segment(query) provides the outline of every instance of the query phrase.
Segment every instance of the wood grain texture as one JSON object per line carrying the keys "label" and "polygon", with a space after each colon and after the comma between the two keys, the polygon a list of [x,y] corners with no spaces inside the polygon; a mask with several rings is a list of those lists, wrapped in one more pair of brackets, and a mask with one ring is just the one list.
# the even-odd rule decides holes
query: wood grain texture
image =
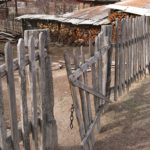
{"label": "wood grain texture", "polygon": [[[70,87],[73,100],[76,112],[76,116],[79,127],[79,130],[81,138],[82,139],[84,138],[85,134],[84,124],[81,117],[81,113],[80,109],[77,95],[75,85],[74,87],[71,83],[70,86]],[[70,78],[69,77],[72,73],[70,60],[69,55],[67,51],[65,51],[64,54],[65,61],[67,73],[68,79],[70,82]],[[83,147],[85,150],[89,150],[89,148],[87,144],[87,141],[83,146]]]}
{"label": "wood grain texture", "polygon": [[4,104],[3,99],[2,86],[2,82],[0,77],[0,143],[2,150],[8,150],[8,143],[6,142],[7,138],[6,121],[5,119]]}
{"label": "wood grain texture", "polygon": [[41,92],[42,112],[42,124],[41,143],[41,149],[44,150],[55,150],[57,147],[58,142],[57,133],[57,129],[56,122],[54,118],[54,114],[53,110],[54,104],[54,99],[53,82],[52,73],[50,60],[49,56],[46,55],[44,50],[45,44],[45,38],[46,38],[43,33],[40,33],[39,40],[40,58],[40,70]]}
{"label": "wood grain texture", "polygon": [[13,148],[16,150],[20,150],[19,143],[18,125],[17,120],[17,115],[16,102],[15,87],[14,80],[13,63],[13,51],[10,43],[8,42],[5,46],[5,59],[7,74],[7,81],[8,91],[9,99],[10,115],[11,129],[11,133],[13,144]]}
{"label": "wood grain texture", "polygon": [[30,82],[31,102],[32,119],[32,123],[33,133],[34,145],[33,143],[34,150],[38,150],[38,132],[37,117],[37,97],[36,93],[37,95],[36,88],[36,75],[35,60],[35,50],[33,37],[31,36],[29,40],[29,46],[28,44],[29,54],[29,72]]}
{"label": "wood grain texture", "polygon": [[23,39],[19,39],[19,41],[17,46],[18,58],[19,72],[19,76],[21,91],[20,89],[21,94],[20,92],[21,100],[21,111],[22,127],[23,139],[25,150],[30,150],[29,132],[28,126],[29,122],[28,124],[28,114],[27,101],[27,97],[26,82],[25,65],[25,54],[24,45],[24,41]]}

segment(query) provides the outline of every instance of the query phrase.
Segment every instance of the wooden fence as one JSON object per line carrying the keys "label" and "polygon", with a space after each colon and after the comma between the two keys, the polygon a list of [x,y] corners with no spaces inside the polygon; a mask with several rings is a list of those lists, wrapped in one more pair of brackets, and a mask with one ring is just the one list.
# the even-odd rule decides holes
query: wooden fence
{"label": "wooden fence", "polygon": [[20,21],[14,20],[6,19],[4,20],[0,20],[0,31],[7,32],[17,35],[19,35],[23,33],[22,28],[22,23]]}
{"label": "wooden fence", "polygon": [[[73,73],[71,68],[72,68],[68,52],[66,50],[64,54],[65,59],[67,72],[71,90],[72,94],[73,102],[75,109],[76,113],[76,117],[78,122],[81,139],[82,140],[81,144],[85,150],[92,150],[94,143],[94,135],[93,131],[96,125],[99,132],[101,128],[100,123],[100,117],[103,112],[110,102],[110,100],[113,96],[116,101],[122,94],[125,90],[129,90],[131,84],[141,77],[146,75],[146,68],[150,68],[150,52],[149,48],[150,38],[150,21],[148,17],[137,17],[135,18],[128,18],[121,20],[116,19],[116,25],[112,27],[113,26],[103,26],[100,34],[96,37],[95,44],[95,49],[90,40],[89,49],[89,57],[86,61],[83,48],[81,48],[81,55],[79,58],[78,52],[74,49],[73,55],[75,67],[75,71]],[[88,71],[91,70],[91,72]]]}
{"label": "wooden fence", "polygon": [[[18,58],[13,60],[13,51],[10,43],[5,44],[5,64],[0,66],[0,150],[21,150],[22,148],[26,150],[40,150],[38,149],[47,150],[52,150],[56,149],[57,145],[57,130],[56,123],[53,112],[54,101],[53,92],[53,84],[51,66],[50,57],[45,53],[44,48],[45,38],[42,32],[39,37],[39,50],[35,50],[34,45],[34,41],[33,37],[30,37],[29,42],[28,50],[30,55],[25,55],[24,40],[20,39],[17,46]],[[7,78],[7,82],[8,92],[7,90],[8,95],[10,120],[10,130],[7,129],[6,122],[6,118],[5,114],[7,113],[4,106],[4,94],[2,88],[2,82],[6,76]],[[17,103],[16,97],[17,97],[15,88],[17,84],[14,79],[14,72],[19,71],[19,85],[17,85],[20,89],[20,111],[21,109],[20,115],[22,116],[18,116],[18,112]],[[38,83],[37,76],[37,69],[35,68],[39,68],[39,76],[40,80]],[[40,95],[40,104],[38,105],[39,101],[37,95]],[[39,105],[40,108],[39,115],[37,109]],[[27,85],[29,85],[29,90],[27,90]],[[25,80],[28,78],[30,80]],[[29,112],[31,113],[29,116]]]}

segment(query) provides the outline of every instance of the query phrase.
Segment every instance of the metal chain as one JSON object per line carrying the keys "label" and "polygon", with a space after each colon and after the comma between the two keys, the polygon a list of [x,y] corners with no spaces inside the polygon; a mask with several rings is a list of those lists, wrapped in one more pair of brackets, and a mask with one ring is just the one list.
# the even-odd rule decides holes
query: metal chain
{"label": "metal chain", "polygon": [[73,125],[74,117],[74,104],[72,104],[71,108],[70,121],[70,129],[73,129]]}

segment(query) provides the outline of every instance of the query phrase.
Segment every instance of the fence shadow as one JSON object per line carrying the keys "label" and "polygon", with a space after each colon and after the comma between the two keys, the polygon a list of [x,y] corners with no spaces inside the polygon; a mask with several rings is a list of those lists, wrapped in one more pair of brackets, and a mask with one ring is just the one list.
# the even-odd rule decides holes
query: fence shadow
{"label": "fence shadow", "polygon": [[109,150],[140,150],[144,149],[145,150],[149,149],[150,145],[150,133],[149,129],[150,125],[150,100],[149,102],[150,92],[149,90],[150,86],[150,79],[149,77],[144,80],[145,81],[139,81],[143,84],[139,87],[135,87],[137,88],[132,90],[123,98],[127,99],[125,101],[110,105],[110,106],[105,114],[106,116],[108,112],[114,111],[115,115],[114,121],[111,123],[109,123],[102,127],[101,131],[101,135],[99,136],[99,140],[96,142],[94,150],[100,150],[98,149]]}

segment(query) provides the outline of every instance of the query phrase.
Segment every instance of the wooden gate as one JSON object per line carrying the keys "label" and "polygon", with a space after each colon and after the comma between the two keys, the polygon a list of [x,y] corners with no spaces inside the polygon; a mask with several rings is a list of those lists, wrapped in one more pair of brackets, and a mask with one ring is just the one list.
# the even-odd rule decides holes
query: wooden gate
{"label": "wooden gate", "polygon": [[[71,90],[72,94],[73,101],[76,113],[76,116],[78,123],[82,142],[81,143],[85,150],[92,150],[94,143],[94,136],[93,132],[96,125],[99,132],[101,128],[100,123],[100,117],[103,112],[110,102],[110,96],[117,100],[122,94],[125,90],[129,90],[131,84],[142,77],[146,75],[146,68],[150,68],[150,52],[149,48],[150,38],[150,18],[142,16],[144,17],[128,18],[120,20],[116,19],[115,26],[103,26],[100,34],[96,37],[95,44],[95,49],[91,41],[89,45],[89,59],[86,60],[83,48],[81,48],[81,55],[79,58],[78,52],[74,49],[73,55],[75,67],[75,71],[73,73],[69,55],[66,50],[64,54],[65,59],[67,72]],[[92,103],[94,99],[94,105]],[[95,109],[93,113],[93,108]],[[81,59],[81,64],[80,61],[80,57]]]}
{"label": "wooden gate", "polygon": [[[70,59],[67,51],[65,51],[64,56],[65,58],[68,77],[70,83],[74,105],[76,111],[76,115],[78,122],[80,130],[80,134],[82,141],[81,145],[87,150],[89,149],[93,149],[94,139],[93,131],[96,124],[97,124],[98,131],[100,132],[100,125],[99,118],[102,113],[109,102],[110,102],[109,97],[109,92],[106,90],[109,89],[110,83],[110,71],[108,66],[110,66],[111,62],[111,55],[112,51],[111,49],[112,31],[112,27],[110,26],[105,26],[107,27],[103,27],[102,31],[97,37],[95,42],[96,54],[94,54],[94,48],[92,42],[90,41],[89,49],[89,53],[90,57],[86,62],[85,59],[85,55],[83,50],[81,47],[81,56],[82,62],[80,65],[78,54],[78,53],[75,49],[73,54],[75,67],[76,71],[72,73]],[[91,94],[94,98],[95,117],[93,119],[91,104],[91,97],[90,99]],[[91,68],[92,84],[89,83],[88,79],[89,74],[87,71]],[[81,101],[82,102],[79,102],[76,87],[80,88],[79,89],[79,93]],[[81,104],[81,108],[80,110],[80,106]]]}
{"label": "wooden gate", "polygon": [[[35,50],[33,37],[30,37],[28,49],[29,54],[25,55],[24,39],[20,39],[17,46],[18,58],[13,60],[13,52],[11,44],[7,43],[5,46],[5,64],[0,66],[0,150],[18,150],[22,149],[29,150],[40,150],[38,149],[47,150],[52,150],[56,149],[57,145],[57,130],[56,123],[53,112],[54,101],[53,90],[53,83],[50,58],[45,52],[44,49],[45,38],[42,32],[39,37],[39,50]],[[7,130],[8,124],[6,125],[6,114],[10,114],[10,130]],[[4,84],[5,78],[7,82],[7,89],[5,95],[2,87],[2,81]],[[14,74],[18,71],[19,84],[18,86],[14,78]],[[16,93],[16,86],[20,88],[20,98]],[[3,105],[7,100],[9,103],[9,108],[6,112],[7,105]],[[37,76],[37,67],[39,71],[38,77],[40,79],[38,83]],[[17,107],[18,99],[20,100],[20,108]],[[8,94],[8,100],[3,98]],[[21,111],[18,113],[19,108]],[[39,99],[41,104],[39,104]],[[28,84],[29,90],[27,87]]]}

